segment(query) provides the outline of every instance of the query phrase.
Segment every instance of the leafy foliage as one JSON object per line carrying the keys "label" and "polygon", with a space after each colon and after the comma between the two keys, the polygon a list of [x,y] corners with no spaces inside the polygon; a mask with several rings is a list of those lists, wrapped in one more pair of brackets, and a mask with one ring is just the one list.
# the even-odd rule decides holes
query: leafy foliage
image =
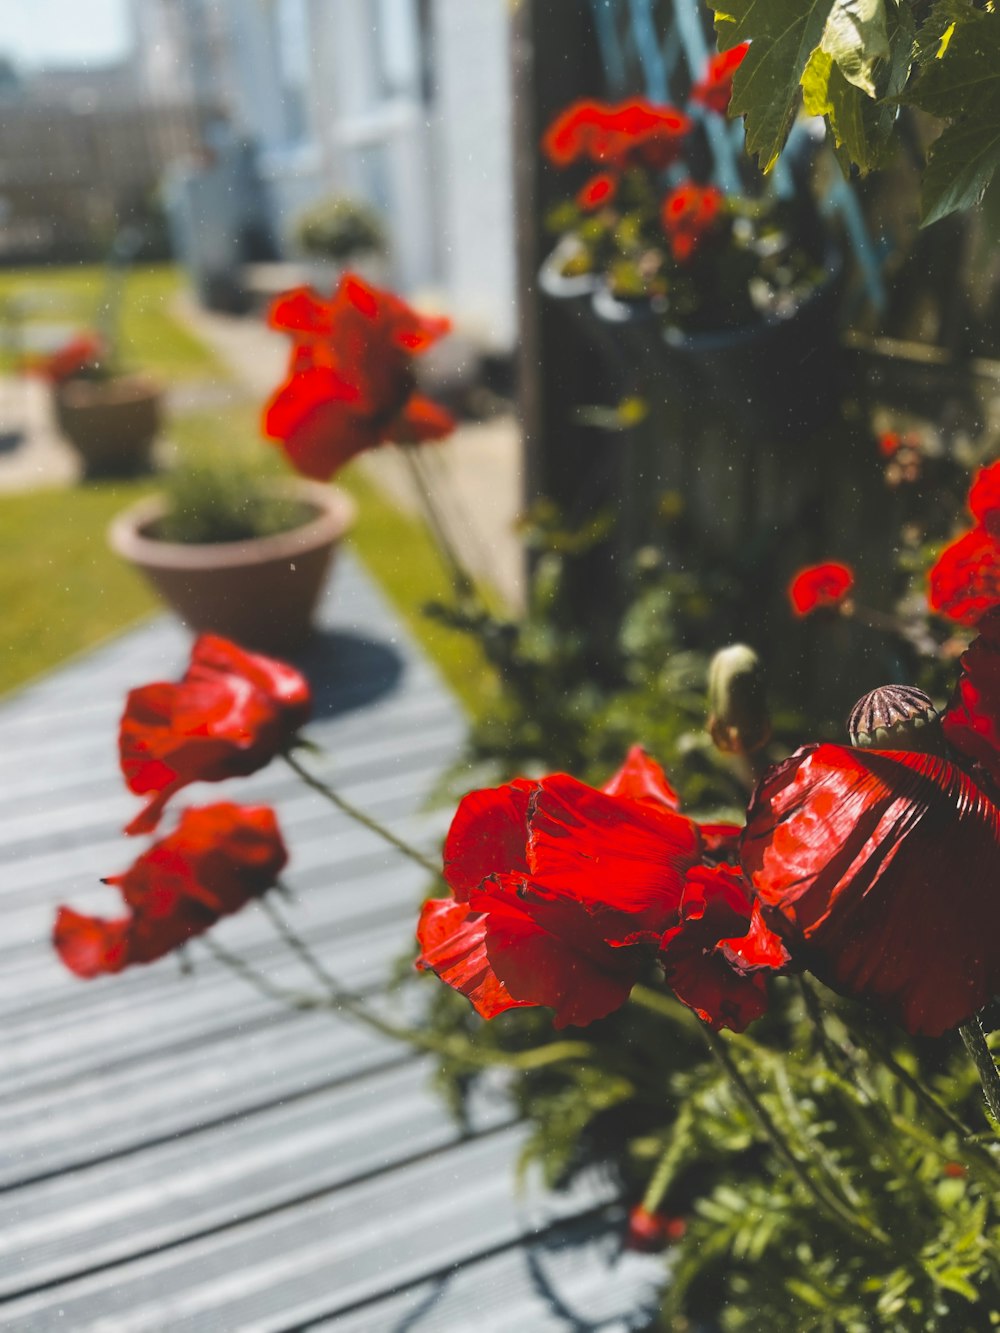
{"label": "leafy foliage", "polygon": [[731,113],[746,117],[747,144],[765,170],[772,168],[791,130],[800,101],[808,113],[825,116],[845,169],[853,165],[863,174],[882,164],[892,145],[893,131],[901,108],[916,107],[944,124],[929,154],[923,184],[923,225],[980,202],[1000,162],[1000,14],[989,0],[774,0],[710,0],[722,48],[750,39],[752,47],[735,77]]}

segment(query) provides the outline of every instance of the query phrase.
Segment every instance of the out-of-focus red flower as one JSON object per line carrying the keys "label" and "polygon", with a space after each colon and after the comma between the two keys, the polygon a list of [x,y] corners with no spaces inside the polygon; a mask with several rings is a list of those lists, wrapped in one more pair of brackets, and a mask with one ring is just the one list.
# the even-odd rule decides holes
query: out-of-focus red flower
{"label": "out-of-focus red flower", "polygon": [[975,626],[988,611],[1000,604],[1000,543],[984,528],[977,527],[952,542],[942,553],[928,574],[928,601],[931,609],[961,624]]}
{"label": "out-of-focus red flower", "polygon": [[131,690],[119,729],[120,767],[132,793],[151,797],[144,809],[126,828],[127,833],[149,832],[155,827],[169,798],[178,790],[194,781],[217,781],[258,771],[287,746],[312,711],[309,684],[291,665],[243,649],[216,635],[202,635],[194,644],[188,669],[179,683],[159,682]]}
{"label": "out-of-focus red flower", "polygon": [[1000,460],[979,470],[974,476],[968,495],[968,503],[969,509],[977,524],[996,538],[1000,538]]}
{"label": "out-of-focus red flower", "polygon": [[698,862],[703,850],[698,826],[670,807],[675,798],[657,766],[634,753],[610,783],[620,795],[599,791],[560,773],[534,782],[522,779],[495,790],[471,793],[460,805],[445,844],[445,877],[455,897],[426,903],[418,930],[422,953],[418,962],[468,997],[485,1018],[517,1003],[552,1006],[557,1027],[593,1022],[623,1004],[664,930],[675,922],[686,870]]}
{"label": "out-of-focus red flower", "polygon": [[728,50],[717,54],[710,58],[704,77],[691,89],[691,100],[719,114],[725,114],[728,109],[732,94],[733,78],[749,49],[749,42],[744,42]]}
{"label": "out-of-focus red flower", "polygon": [[661,1212],[653,1212],[637,1205],[630,1211],[625,1239],[625,1246],[632,1250],[649,1253],[659,1252],[683,1238],[687,1228],[685,1218],[678,1216],[670,1216]]}
{"label": "out-of-focus red flower", "polygon": [[725,1027],[740,1033],[767,1010],[765,974],[785,969],[791,957],[779,938],[768,929],[740,871],[729,866],[697,867],[688,872],[680,905],[679,924],[664,933],[659,956],[667,982],[677,997],[715,1030]]}
{"label": "out-of-focus red flower", "polygon": [[618,189],[618,177],[609,173],[599,173],[589,179],[577,193],[576,200],[579,207],[586,212],[594,212],[613,201]]}
{"label": "out-of-focus red flower", "polygon": [[752,798],[742,842],[742,861],[769,924],[788,942],[793,956],[839,992],[866,999],[914,1034],[937,1036],[972,1016],[1000,987],[1000,894],[990,891],[1000,871],[1000,810],[982,788],[956,766],[935,756],[914,752],[855,749],[825,744],[804,748],[767,775]]}
{"label": "out-of-focus red flower", "polygon": [[129,910],[126,916],[110,919],[85,916],[62,906],[58,911],[52,939],[64,964],[78,976],[88,978],[161,958],[273,887],[288,857],[273,811],[268,807],[242,807],[228,802],[185,810],[173,833],[152,844],[124,874],[109,877],[105,882],[118,887]]}
{"label": "out-of-focus red flower", "polygon": [[716,223],[723,200],[722,192],[712,186],[701,186],[691,180],[676,187],[665,199],[661,209],[661,220],[675,260],[683,264],[694,255]]}
{"label": "out-of-focus red flower", "polygon": [[268,323],[292,337],[293,349],[288,376],[264,408],[263,433],[280,442],[291,462],[302,474],[325,481],[356,454],[388,441],[414,444],[447,436],[456,422],[444,408],[417,394],[411,361],[449,331],[448,320],[421,316],[393,293],[370,286],[352,273],[344,276],[330,302],[307,288],[294,289],[273,302]]}
{"label": "out-of-focus red flower", "polygon": [[108,354],[103,340],[97,333],[83,332],[73,337],[64,345],[48,355],[32,359],[26,367],[52,384],[58,385],[95,369]]}
{"label": "out-of-focus red flower", "polygon": [[643,99],[632,99],[613,106],[585,98],[570,105],[550,125],[542,138],[542,148],[549,161],[559,167],[566,167],[582,159],[620,169],[639,164],[655,170],[663,169],[677,158],[684,138],[690,130],[691,122],[684,114],[669,106],[658,106]]}
{"label": "out-of-focus red flower", "polygon": [[796,615],[803,617],[823,608],[834,608],[842,603],[855,584],[853,571],[846,565],[834,561],[801,569],[791,581],[788,588],[789,599]]}
{"label": "out-of-focus red flower", "polygon": [[960,659],[960,676],[948,708],[942,718],[942,726],[948,743],[960,755],[985,769],[1000,792],[1000,607],[985,615],[979,625],[979,635]]}
{"label": "out-of-focus red flower", "polygon": [[945,548],[928,574],[928,601],[931,609],[959,623],[976,626],[985,613],[1000,603],[1000,460],[978,471],[973,478],[967,498],[969,510],[976,522],[972,530],[962,535]]}

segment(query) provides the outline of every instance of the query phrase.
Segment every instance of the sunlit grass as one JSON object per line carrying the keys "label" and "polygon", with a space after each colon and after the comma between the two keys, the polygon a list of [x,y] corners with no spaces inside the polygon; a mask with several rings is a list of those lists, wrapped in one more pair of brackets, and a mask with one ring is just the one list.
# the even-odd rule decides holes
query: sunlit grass
{"label": "sunlit grass", "polygon": [[[150,370],[169,380],[200,378],[225,378],[225,371],[209,349],[182,326],[171,314],[170,305],[185,284],[181,271],[172,265],[146,265],[128,269],[123,280],[119,332],[119,355],[124,368]],[[89,264],[72,267],[18,269],[0,272],[0,337],[4,343],[2,366],[9,368],[12,361],[11,340],[18,326],[45,325],[78,329],[95,327],[103,305],[114,296],[115,287],[105,266]]]}

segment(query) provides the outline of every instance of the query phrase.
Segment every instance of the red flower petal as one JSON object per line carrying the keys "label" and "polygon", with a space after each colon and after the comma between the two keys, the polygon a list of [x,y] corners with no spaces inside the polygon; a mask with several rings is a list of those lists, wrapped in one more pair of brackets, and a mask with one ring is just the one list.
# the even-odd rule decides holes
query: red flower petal
{"label": "red flower petal", "polygon": [[385,440],[401,444],[417,444],[444,438],[452,434],[457,425],[456,419],[442,406],[419,394],[413,394],[407,401],[402,410],[384,428],[383,435]]}
{"label": "red flower petal", "polygon": [[333,327],[333,306],[331,302],[323,299],[310,287],[304,286],[285,292],[275,299],[269,308],[267,322],[270,327],[293,335],[297,338],[310,339],[328,337]]}
{"label": "red flower petal", "polygon": [[788,592],[795,615],[805,616],[819,609],[835,607],[841,604],[854,585],[853,571],[846,565],[834,562],[828,562],[800,570],[791,581]]}
{"label": "red flower petal", "polygon": [[960,659],[961,674],[951,701],[941,720],[948,743],[966,757],[985,766],[995,783],[1000,784],[1000,608],[984,615],[979,627],[979,635]]}
{"label": "red flower petal", "polygon": [[584,212],[592,212],[611,202],[617,193],[618,185],[618,177],[609,173],[599,173],[588,180],[576,195],[577,204]]}
{"label": "red flower petal", "polygon": [[467,901],[469,893],[489,876],[508,873],[528,874],[526,854],[528,805],[530,794],[538,784],[525,779],[516,780],[498,788],[472,792],[460,802],[444,844],[444,878],[458,901]]}
{"label": "red flower petal", "polygon": [[784,967],[788,954],[762,923],[754,926],[750,895],[740,872],[727,866],[711,868],[695,867],[688,875],[681,903],[679,924],[663,934],[659,956],[667,981],[676,996],[714,1030],[724,1027],[740,1032],[767,1010],[767,995],[762,970]]}
{"label": "red flower petal", "polygon": [[512,875],[488,882],[469,896],[472,910],[485,913],[487,955],[494,972],[510,994],[522,1003],[550,1006],[554,1011],[554,1024],[558,1029],[570,1025],[585,1026],[619,1008],[627,999],[645,961],[639,948],[615,948],[602,937],[600,926],[582,904]]}
{"label": "red flower petal", "polygon": [[679,797],[670,784],[661,766],[646,753],[641,746],[633,745],[629,751],[623,764],[601,789],[606,795],[625,797],[675,812],[680,810],[681,803]]}
{"label": "red flower petal", "polygon": [[722,193],[714,187],[701,187],[691,180],[675,188],[664,201],[661,210],[661,223],[670,242],[674,259],[683,263],[694,254],[716,223],[723,201]]}
{"label": "red flower petal", "polygon": [[979,470],[975,475],[968,494],[969,509],[979,525],[985,528],[996,538],[1000,539],[1000,460]]}
{"label": "red flower petal", "polygon": [[928,601],[931,609],[965,625],[976,625],[986,612],[1000,604],[1000,544],[985,529],[977,528],[962,536],[945,549],[929,573]]}
{"label": "red flower petal", "polygon": [[67,907],[59,907],[53,932],[53,944],[61,960],[67,968],[81,978],[89,979],[105,973],[118,973],[128,964],[128,932],[131,919],[127,917],[110,920],[82,915]]}
{"label": "red flower petal", "polygon": [[749,49],[749,43],[743,42],[727,51],[721,52],[710,59],[705,75],[691,90],[691,100],[698,103],[719,114],[725,114],[731,101],[733,77]]}
{"label": "red flower petal", "polygon": [[289,737],[309,720],[312,707],[311,690],[308,682],[302,674],[288,663],[261,654],[249,652],[233,642],[215,634],[201,634],[193,646],[185,680],[208,677],[233,676],[246,680],[270,700],[281,713]]}
{"label": "red flower petal", "polygon": [[695,824],[686,817],[654,805],[604,794],[562,773],[544,779],[533,794],[528,816],[529,836],[527,858],[532,880],[558,895],[578,900],[604,921],[605,937],[611,942],[629,942],[645,931],[659,934],[675,920],[686,871],[699,860],[702,844]]}
{"label": "red flower petal", "polygon": [[415,965],[422,970],[431,970],[444,982],[468,998],[482,1018],[489,1019],[513,1007],[521,1007],[530,1002],[514,999],[495,975],[487,957],[485,939],[487,917],[470,910],[469,905],[452,899],[431,899],[424,903],[417,931],[421,952]]}
{"label": "red flower petal", "polygon": [[752,800],[742,846],[743,863],[770,922],[835,990],[871,1000],[913,1034],[938,1035],[971,1017],[1000,987],[1000,893],[993,890],[1000,864],[1000,811],[964,773],[938,758],[917,753],[883,752],[822,745],[800,751],[765,777]]}
{"label": "red flower petal", "polygon": [[632,1250],[648,1253],[657,1253],[683,1238],[687,1225],[684,1217],[675,1217],[657,1212],[651,1212],[641,1207],[634,1207],[630,1213],[625,1240],[626,1247]]}

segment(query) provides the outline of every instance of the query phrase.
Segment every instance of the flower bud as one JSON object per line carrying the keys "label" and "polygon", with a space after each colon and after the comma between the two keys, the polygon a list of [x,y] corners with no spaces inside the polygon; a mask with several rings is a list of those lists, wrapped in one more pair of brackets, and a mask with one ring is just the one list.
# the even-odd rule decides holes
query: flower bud
{"label": "flower bud", "polygon": [[766,701],[761,663],[753,649],[743,644],[734,644],[718,651],[711,660],[708,676],[708,731],[716,747],[724,752],[751,754],[765,745],[771,734],[771,724]]}
{"label": "flower bud", "polygon": [[939,716],[929,696],[915,687],[902,685],[887,685],[870,692],[861,698],[852,711],[847,725],[852,746],[942,754],[944,745]]}

